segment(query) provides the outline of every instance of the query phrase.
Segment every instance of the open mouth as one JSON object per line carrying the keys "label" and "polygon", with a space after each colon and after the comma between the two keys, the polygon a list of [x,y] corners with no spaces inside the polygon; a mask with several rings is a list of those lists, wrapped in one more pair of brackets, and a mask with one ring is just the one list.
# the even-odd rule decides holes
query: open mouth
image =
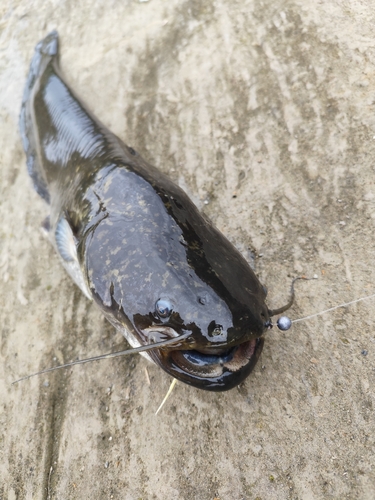
{"label": "open mouth", "polygon": [[170,356],[179,368],[190,374],[206,378],[215,378],[223,374],[224,371],[236,372],[240,370],[248,364],[252,360],[257,349],[258,339],[252,339],[232,348],[228,350],[215,354],[213,349],[209,352],[203,352],[199,350],[175,350],[170,352]]}
{"label": "open mouth", "polygon": [[167,327],[155,329],[155,327],[143,330],[143,334],[153,341],[152,343],[158,342],[175,337],[177,341],[175,345],[148,351],[149,357],[168,373],[177,379],[198,388],[213,391],[226,391],[241,383],[250,373],[254,367],[262,351],[264,340],[262,336],[248,340],[240,344],[229,347],[207,346],[193,349],[188,347],[191,343],[187,337],[178,342],[175,331],[171,328]]}

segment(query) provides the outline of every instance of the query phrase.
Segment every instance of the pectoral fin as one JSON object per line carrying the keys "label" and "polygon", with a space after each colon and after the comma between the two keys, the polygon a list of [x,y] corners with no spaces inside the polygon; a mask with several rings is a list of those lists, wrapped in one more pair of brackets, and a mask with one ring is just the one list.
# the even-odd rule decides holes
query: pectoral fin
{"label": "pectoral fin", "polygon": [[73,280],[86,296],[92,301],[92,297],[88,288],[78,259],[77,250],[77,241],[73,233],[71,226],[65,216],[61,216],[55,230],[54,239],[55,246],[65,268]]}

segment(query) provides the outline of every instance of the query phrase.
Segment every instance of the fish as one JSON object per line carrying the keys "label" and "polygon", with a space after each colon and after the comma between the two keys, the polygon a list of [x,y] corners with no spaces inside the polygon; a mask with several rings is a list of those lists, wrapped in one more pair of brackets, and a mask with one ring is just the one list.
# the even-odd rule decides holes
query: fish
{"label": "fish", "polygon": [[[184,191],[159,170],[145,161],[141,155],[115,135],[92,114],[64,80],[59,64],[59,36],[54,30],[36,45],[23,95],[19,125],[28,171],[35,189],[48,206],[49,214],[43,226],[63,266],[84,295],[95,304],[109,321],[127,340],[133,348],[150,345],[150,349],[141,354],[178,380],[197,388],[212,391],[226,391],[243,382],[256,365],[264,344],[264,335],[272,326],[271,317],[289,308],[293,298],[282,308],[272,311],[266,305],[267,292],[246,260],[235,247],[194,204]],[[163,342],[165,347],[153,347]]]}

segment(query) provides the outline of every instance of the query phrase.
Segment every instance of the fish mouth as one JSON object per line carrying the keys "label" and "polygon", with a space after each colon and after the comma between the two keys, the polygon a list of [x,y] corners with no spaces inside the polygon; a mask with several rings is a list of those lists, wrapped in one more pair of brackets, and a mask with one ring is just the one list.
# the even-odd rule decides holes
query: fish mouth
{"label": "fish mouth", "polygon": [[217,348],[213,347],[197,348],[183,348],[189,346],[188,342],[183,341],[181,346],[178,346],[167,349],[157,349],[149,352],[153,360],[163,369],[175,378],[195,387],[212,391],[225,391],[234,387],[243,381],[247,377],[254,367],[259,357],[263,347],[264,341],[263,337],[257,337],[228,348],[223,347]]}

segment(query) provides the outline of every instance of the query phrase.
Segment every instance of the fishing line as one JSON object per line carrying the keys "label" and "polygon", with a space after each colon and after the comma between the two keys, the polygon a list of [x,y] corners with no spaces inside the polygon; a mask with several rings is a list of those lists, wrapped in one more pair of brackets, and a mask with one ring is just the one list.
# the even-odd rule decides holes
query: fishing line
{"label": "fishing line", "polygon": [[357,303],[361,301],[367,300],[375,297],[375,293],[367,296],[351,301],[332,307],[317,313],[294,320],[290,320],[293,322],[291,323],[295,323],[310,319],[315,317],[335,310],[339,308],[348,306]]}

